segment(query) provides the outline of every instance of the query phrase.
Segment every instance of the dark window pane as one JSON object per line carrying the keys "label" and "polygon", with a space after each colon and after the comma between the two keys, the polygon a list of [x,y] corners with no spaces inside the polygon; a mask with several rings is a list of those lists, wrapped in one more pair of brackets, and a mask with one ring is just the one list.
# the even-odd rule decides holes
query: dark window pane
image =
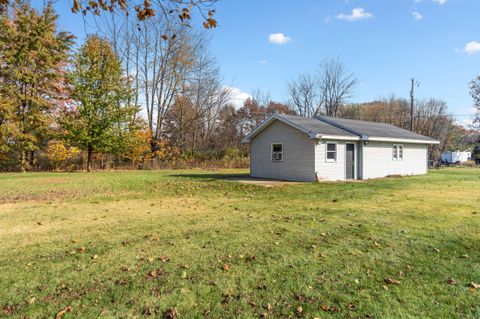
{"label": "dark window pane", "polygon": [[330,159],[335,160],[335,152],[327,152],[327,159]]}
{"label": "dark window pane", "polygon": [[282,144],[273,144],[273,152],[282,152]]}
{"label": "dark window pane", "polygon": [[336,151],[336,144],[327,144],[327,151]]}

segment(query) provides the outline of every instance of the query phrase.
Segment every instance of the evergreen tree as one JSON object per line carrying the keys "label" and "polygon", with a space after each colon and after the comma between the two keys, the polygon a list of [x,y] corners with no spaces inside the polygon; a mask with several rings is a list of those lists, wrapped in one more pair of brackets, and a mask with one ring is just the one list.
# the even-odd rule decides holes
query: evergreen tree
{"label": "evergreen tree", "polygon": [[68,78],[68,82],[71,88],[71,98],[74,102],[73,107],[68,110],[62,121],[63,126],[67,132],[67,137],[81,148],[87,152],[87,170],[92,171],[92,155],[96,152],[104,152],[115,153],[122,149],[130,129],[131,120],[137,109],[125,103],[128,99],[129,91],[127,80],[123,75],[120,59],[114,53],[108,41],[98,36],[89,36],[74,58],[72,71]]}
{"label": "evergreen tree", "polygon": [[73,42],[73,36],[69,33],[57,31],[57,17],[50,2],[45,7],[41,13],[31,8],[29,2],[17,0],[9,12],[4,12],[0,18],[0,152],[12,152],[18,156],[21,170],[25,170],[33,164],[34,152],[39,149],[51,125],[51,112],[58,100],[62,98],[63,94],[62,88],[64,69],[68,61],[69,49]]}

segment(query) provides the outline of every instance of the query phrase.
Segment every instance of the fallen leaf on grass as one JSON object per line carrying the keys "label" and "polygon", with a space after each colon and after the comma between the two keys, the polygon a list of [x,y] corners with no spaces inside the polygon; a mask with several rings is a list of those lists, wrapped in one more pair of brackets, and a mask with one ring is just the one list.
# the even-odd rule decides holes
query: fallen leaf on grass
{"label": "fallen leaf on grass", "polygon": [[162,261],[161,262],[165,263],[169,261],[170,260],[168,256],[163,255],[158,258]]}
{"label": "fallen leaf on grass", "polygon": [[449,280],[448,278],[447,284],[452,285],[457,285],[457,283],[455,279],[451,278]]}
{"label": "fallen leaf on grass", "polygon": [[386,277],[388,278],[384,278],[384,282],[388,285],[400,285],[400,281],[390,278]]}
{"label": "fallen leaf on grass", "polygon": [[79,248],[78,247],[77,252],[82,253],[84,253],[86,250],[87,249],[83,246]]}
{"label": "fallen leaf on grass", "polygon": [[146,316],[151,316],[153,314],[151,310],[149,309],[151,308],[145,308],[143,311],[143,315]]}
{"label": "fallen leaf on grass", "polygon": [[4,314],[9,315],[11,315],[14,311],[14,306],[10,305],[5,305],[3,308],[3,310]]}
{"label": "fallen leaf on grass", "polygon": [[296,311],[298,314],[302,314],[303,312],[303,307],[302,306],[298,306],[296,309]]}
{"label": "fallen leaf on grass", "polygon": [[73,310],[73,308],[69,305],[68,305],[63,309],[61,310],[56,314],[55,319],[59,319],[63,317],[67,312],[72,312]]}
{"label": "fallen leaf on grass", "polygon": [[480,284],[475,283],[471,282],[470,285],[471,288],[476,289],[480,289]]}
{"label": "fallen leaf on grass", "polygon": [[469,258],[469,255],[467,254],[465,254],[460,257],[462,258]]}
{"label": "fallen leaf on grass", "polygon": [[178,313],[177,309],[173,308],[174,309],[167,309],[164,314],[164,317],[167,319],[177,319],[179,317],[179,313]]}
{"label": "fallen leaf on grass", "polygon": [[321,306],[321,309],[324,311],[329,311],[330,310],[330,306],[324,304],[324,305]]}
{"label": "fallen leaf on grass", "polygon": [[440,253],[440,250],[436,248],[433,249],[433,250],[438,253]]}
{"label": "fallen leaf on grass", "polygon": [[158,270],[153,270],[148,273],[147,276],[149,278],[154,279],[159,277],[164,274],[164,273],[163,269],[156,269]]}
{"label": "fallen leaf on grass", "polygon": [[115,285],[120,286],[122,286],[128,284],[128,283],[127,279],[119,279],[115,281]]}
{"label": "fallen leaf on grass", "polygon": [[226,271],[230,270],[231,269],[231,265],[230,265],[226,263],[223,265],[223,270]]}

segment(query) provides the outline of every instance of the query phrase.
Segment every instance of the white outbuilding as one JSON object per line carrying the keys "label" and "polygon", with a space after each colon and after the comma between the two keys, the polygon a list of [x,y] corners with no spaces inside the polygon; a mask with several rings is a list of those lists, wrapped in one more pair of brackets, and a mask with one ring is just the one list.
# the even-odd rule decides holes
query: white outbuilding
{"label": "white outbuilding", "polygon": [[426,174],[428,169],[428,145],[440,143],[438,141],[388,124],[320,116],[312,118],[276,114],[270,117],[250,133],[242,142],[250,144],[250,173],[252,177],[276,179],[295,181],[314,181],[328,180],[332,181],[379,178],[394,175],[413,175]]}
{"label": "white outbuilding", "polygon": [[460,163],[466,163],[471,157],[471,152],[454,151],[450,151],[448,152],[443,152],[441,155],[441,161],[445,163],[453,164]]}

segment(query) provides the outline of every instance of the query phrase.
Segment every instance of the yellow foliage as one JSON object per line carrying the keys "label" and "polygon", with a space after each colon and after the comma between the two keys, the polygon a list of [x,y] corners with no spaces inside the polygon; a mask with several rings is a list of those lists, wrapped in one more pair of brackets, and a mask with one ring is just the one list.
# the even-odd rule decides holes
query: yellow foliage
{"label": "yellow foliage", "polygon": [[75,147],[71,147],[69,150],[61,141],[49,141],[46,152],[47,153],[47,157],[49,161],[56,170],[66,161],[72,157],[79,154],[79,149]]}
{"label": "yellow foliage", "polygon": [[132,133],[130,137],[129,143],[125,157],[129,159],[133,162],[141,162],[145,161],[149,157],[151,157],[151,146],[150,142],[152,138],[152,132],[149,130],[139,130]]}
{"label": "yellow foliage", "polygon": [[47,152],[47,156],[50,162],[55,166],[60,163],[68,159],[69,155],[69,153],[67,149],[62,142],[58,141],[51,141],[48,143]]}

